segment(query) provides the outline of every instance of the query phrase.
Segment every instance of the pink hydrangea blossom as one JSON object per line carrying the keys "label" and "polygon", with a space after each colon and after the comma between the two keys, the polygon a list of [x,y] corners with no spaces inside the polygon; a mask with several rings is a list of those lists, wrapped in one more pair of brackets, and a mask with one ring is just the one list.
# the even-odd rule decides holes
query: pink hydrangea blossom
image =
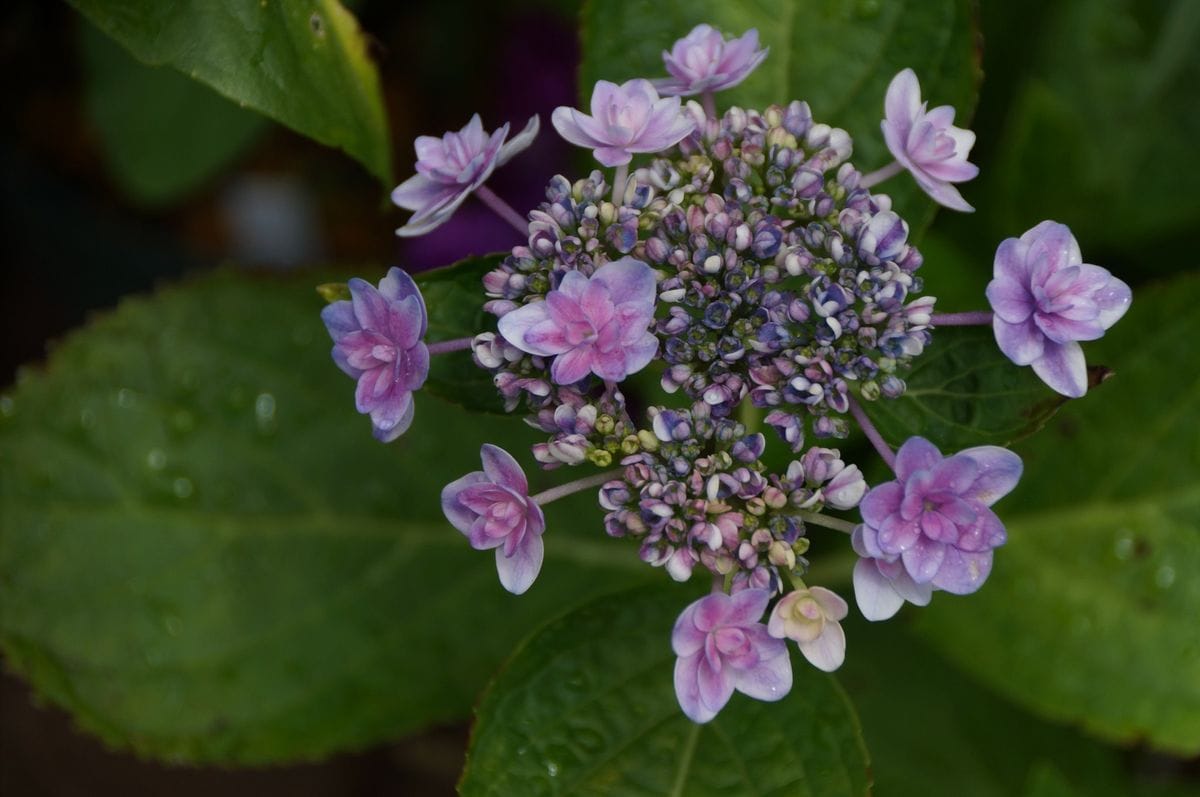
{"label": "pink hydrangea blossom", "polygon": [[923,190],[941,205],[956,210],[970,212],[974,210],[952,184],[970,180],[977,176],[979,168],[966,160],[976,139],[973,132],[953,125],[955,110],[952,106],[940,106],[928,111],[921,99],[920,85],[912,69],[904,69],[895,76],[888,87],[885,100],[885,118],[881,124],[886,143],[894,158],[911,173]]}
{"label": "pink hydrangea blossom", "polygon": [[490,134],[483,129],[480,117],[477,113],[460,132],[446,132],[442,137],[420,136],[415,141],[417,173],[394,189],[391,196],[393,203],[414,213],[407,223],[396,231],[401,236],[415,236],[425,234],[447,221],[466,198],[489,178],[494,170],[528,147],[536,136],[539,128],[538,116],[531,117],[523,131],[507,142],[509,123]]}
{"label": "pink hydrangea blossom", "polygon": [[524,305],[501,316],[499,330],[504,339],[522,351],[539,356],[555,358],[551,366],[551,378],[559,385],[573,384],[593,373],[604,380],[616,382],[643,368],[654,358],[659,342],[649,328],[653,318],[656,299],[656,278],[653,270],[643,262],[627,257],[601,266],[588,278],[578,271],[567,271],[557,289],[549,291],[544,300]]}
{"label": "pink hydrangea blossom", "polygon": [[1080,341],[1096,340],[1125,314],[1132,300],[1129,286],[1102,267],[1083,263],[1078,244],[1066,225],[1045,220],[1018,238],[1005,239],[997,250],[994,262],[994,278],[987,287],[987,295],[994,312],[993,328],[1000,350],[1017,365],[1031,365],[1038,376],[1055,391],[1069,397],[1082,397],[1087,391],[1087,371]]}
{"label": "pink hydrangea blossom", "polygon": [[796,590],[783,597],[777,604],[768,622],[768,631],[773,637],[781,639],[787,638],[796,641],[801,652],[810,663],[823,671],[832,672],[838,669],[844,661],[846,642],[840,623],[848,614],[847,603],[839,596],[826,588],[818,587]]}
{"label": "pink hydrangea blossom", "polygon": [[331,303],[322,310],[321,316],[334,342],[332,357],[341,370],[357,380],[356,405],[359,412],[370,416],[375,437],[383,442],[392,442],[410,427],[414,413],[413,392],[424,384],[429,368],[429,352],[423,340],[428,324],[423,298],[411,277],[401,269],[392,267],[377,288],[360,278],[351,279],[348,284],[351,299]]}
{"label": "pink hydrangea blossom", "polygon": [[605,166],[617,166],[630,163],[633,153],[657,152],[672,146],[693,130],[695,121],[681,112],[679,97],[660,98],[653,85],[645,79],[633,79],[619,86],[607,81],[598,81],[593,91],[590,116],[567,106],[556,107],[552,115],[552,123],[562,137],[576,145],[593,149],[594,156]]}
{"label": "pink hydrangea blossom", "polygon": [[544,551],[542,536],[545,529],[544,514],[539,505],[530,498],[527,479],[521,467],[509,453],[494,445],[484,444],[481,450],[482,470],[469,473],[443,488],[441,498],[443,511],[448,520],[466,536],[471,546],[477,550],[496,549],[496,563],[501,585],[514,594],[522,594],[531,586],[541,568]]}
{"label": "pink hydrangea blossom", "polygon": [[689,605],[678,618],[672,633],[672,647],[678,657],[674,675],[675,690],[681,707],[688,717],[698,723],[709,722],[725,706],[735,690],[759,700],[776,701],[785,697],[792,687],[792,669],[785,643],[769,634],[766,626],[759,622],[771,597],[766,589],[744,589],[732,596],[720,592],[711,594]]}
{"label": "pink hydrangea blossom", "polygon": [[1022,471],[1022,460],[1010,450],[994,446],[973,447],[945,458],[932,443],[921,437],[910,437],[896,453],[895,461],[896,480],[880,484],[867,493],[859,506],[864,523],[855,528],[851,542],[861,558],[854,569],[855,596],[860,609],[868,620],[883,620],[895,614],[905,601],[926,606],[934,588],[963,595],[978,590],[990,573],[994,548],[1006,542],[1006,529],[989,506],[1015,488]]}
{"label": "pink hydrangea blossom", "polygon": [[676,41],[671,51],[663,51],[664,64],[671,77],[652,81],[656,89],[664,95],[688,96],[727,89],[738,84],[768,56],[768,48],[759,49],[758,31],[752,28],[739,38],[726,40],[719,31],[706,24],[699,24],[685,37]]}

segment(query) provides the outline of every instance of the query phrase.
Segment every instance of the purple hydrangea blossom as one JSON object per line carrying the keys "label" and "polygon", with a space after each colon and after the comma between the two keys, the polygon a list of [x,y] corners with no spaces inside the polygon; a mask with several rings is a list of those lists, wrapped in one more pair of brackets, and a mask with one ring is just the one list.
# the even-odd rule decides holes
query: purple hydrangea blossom
{"label": "purple hydrangea blossom", "polygon": [[810,663],[823,671],[832,672],[838,669],[844,661],[846,644],[845,635],[839,621],[848,615],[847,603],[839,596],[824,587],[794,590],[779,601],[773,611],[768,623],[768,631],[773,637],[781,639],[787,638],[796,641],[801,652]]}
{"label": "purple hydrangea blossom", "polygon": [[976,138],[972,131],[954,126],[955,109],[951,106],[940,106],[928,111],[922,102],[919,82],[912,69],[904,69],[895,76],[888,87],[885,100],[885,118],[881,124],[887,146],[897,161],[912,174],[922,189],[941,205],[955,210],[970,212],[974,210],[952,184],[970,180],[978,175],[978,167],[968,162],[967,158]]}
{"label": "purple hydrangea blossom", "polygon": [[502,585],[513,594],[522,594],[532,585],[542,566],[544,547],[541,537],[545,529],[543,509],[529,496],[528,482],[522,469],[509,453],[494,445],[484,444],[481,449],[482,471],[471,472],[446,486],[441,495],[443,512],[450,522],[467,537],[471,546],[477,550],[495,549],[498,574]]}
{"label": "purple hydrangea blossom", "polygon": [[1006,541],[1004,525],[988,507],[1015,487],[1022,473],[1022,462],[1015,453],[996,446],[973,447],[945,458],[932,443],[921,437],[910,437],[897,452],[895,462],[896,479],[874,487],[860,502],[863,524],[855,528],[851,542],[861,558],[854,569],[855,600],[868,620],[885,620],[897,612],[905,600],[918,605],[927,605],[934,588],[961,595],[977,591],[990,573],[994,549]]}
{"label": "purple hydrangea blossom", "polygon": [[627,257],[602,265],[589,278],[577,270],[564,273],[558,288],[547,293],[544,301],[527,304],[505,314],[499,321],[499,330],[504,339],[522,351],[539,356],[555,358],[551,366],[551,378],[559,385],[573,384],[593,373],[605,381],[617,382],[645,367],[653,359],[658,347],[658,339],[649,329],[654,313],[656,298],[656,278],[653,270],[643,262]]}
{"label": "purple hydrangea blossom", "polygon": [[683,712],[696,723],[707,723],[725,706],[735,689],[753,698],[774,702],[785,697],[792,687],[792,670],[785,643],[771,636],[760,620],[770,599],[770,593],[764,589],[745,589],[732,596],[722,593],[713,593],[691,604],[682,612],[672,631],[672,647],[678,657],[674,675],[676,694]]}
{"label": "purple hydrangea blossom", "polygon": [[664,95],[688,96],[727,89],[737,85],[768,56],[768,48],[758,49],[758,31],[752,28],[739,38],[726,40],[719,31],[706,24],[699,24],[685,37],[675,42],[672,50],[663,52],[664,63],[671,77],[652,81],[656,89]]}
{"label": "purple hydrangea blossom", "polygon": [[393,203],[414,213],[407,223],[396,231],[398,235],[407,237],[425,234],[447,221],[466,198],[489,178],[496,167],[501,166],[530,145],[538,133],[539,121],[537,115],[531,118],[522,132],[506,143],[509,127],[508,122],[489,135],[482,127],[480,116],[476,113],[461,131],[445,133],[442,137],[420,136],[415,141],[417,173],[394,189],[391,196]]}
{"label": "purple hydrangea blossom", "polygon": [[413,392],[424,384],[429,368],[429,352],[423,340],[427,327],[427,315],[423,299],[412,277],[394,266],[376,287],[357,277],[348,282],[351,299],[331,303],[322,310],[321,316],[334,342],[332,358],[342,370],[357,381],[356,404],[359,413],[370,414],[374,436],[384,443],[393,441],[410,427],[414,413]]}
{"label": "purple hydrangea blossom", "polygon": [[629,164],[633,153],[658,152],[677,143],[694,129],[694,120],[682,113],[679,97],[660,98],[653,85],[645,79],[633,79],[619,86],[607,81],[598,81],[593,91],[590,116],[568,106],[560,106],[552,113],[552,123],[561,136],[573,144],[591,149],[599,162],[609,167]]}
{"label": "purple hydrangea blossom", "polygon": [[994,278],[987,287],[987,295],[994,312],[993,327],[998,345],[1005,355],[1017,365],[1031,365],[1039,377],[1058,393],[1074,398],[1086,394],[1087,374],[1084,356],[1078,341],[1096,340],[1126,312],[1132,299],[1129,286],[1102,267],[1083,263],[1077,242],[1066,225],[1045,220],[1019,237],[1004,240],[997,250],[994,262]]}

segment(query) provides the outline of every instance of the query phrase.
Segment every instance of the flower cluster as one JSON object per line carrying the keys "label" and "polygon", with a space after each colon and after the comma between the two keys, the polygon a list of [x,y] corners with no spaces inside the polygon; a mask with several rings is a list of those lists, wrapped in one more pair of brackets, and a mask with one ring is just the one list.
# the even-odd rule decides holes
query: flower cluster
{"label": "flower cluster", "polygon": [[622,476],[602,485],[599,504],[607,511],[603,525],[610,536],[631,538],[639,542],[641,559],[654,566],[662,566],[674,580],[687,581],[697,565],[728,581],[733,592],[750,587],[778,591],[788,575],[803,569],[806,548],[804,516],[815,517],[826,504],[839,509],[853,509],[867,488],[857,466],[844,464],[835,450],[812,448],[781,475],[765,474],[759,459],[766,445],[762,434],[747,434],[743,425],[728,418],[712,418],[705,404],[698,403],[692,411],[652,408],[653,437],[641,440],[641,450],[622,459]]}
{"label": "flower cluster", "polygon": [[[847,602],[828,588],[809,583],[809,536],[815,527],[837,531],[860,557],[852,576],[858,610],[871,621],[891,617],[906,602],[924,606],[936,590],[966,595],[983,585],[1006,530],[991,506],[1018,484],[1022,460],[1002,447],[980,446],[944,456],[934,443],[913,435],[894,453],[864,407],[904,395],[910,364],[932,345],[937,327],[991,325],[1001,352],[1067,397],[1084,395],[1087,381],[1080,341],[1097,339],[1126,312],[1129,287],[1101,267],[1085,264],[1068,228],[1050,221],[1000,245],[987,295],[994,311],[938,314],[918,275],[924,257],[909,241],[909,226],[876,185],[904,171],[944,207],[972,210],[955,185],[974,178],[971,131],[955,127],[953,107],[927,108],[912,70],[896,74],[884,99],[883,137],[896,162],[864,175],[853,165],[850,134],[815,120],[805,101],[718,113],[714,93],[745,79],[766,57],[754,30],[732,40],[703,24],[662,54],[669,78],[596,84],[589,113],[563,107],[551,116],[556,131],[614,169],[575,180],[554,176],[540,205],[523,216],[482,186],[492,170],[531,142],[537,122],[509,141],[507,125],[488,136],[477,116],[461,132],[417,139],[418,174],[397,188],[395,200],[416,212],[402,235],[433,229],[472,193],[520,230],[521,241],[483,280],[484,308],[496,321],[467,338],[426,343],[427,312],[415,281],[393,268],[377,288],[359,279],[323,313],[338,366],[358,381],[357,404],[385,443],[406,431],[432,355],[469,350],[475,364],[490,374],[506,408],[545,436],[530,447],[544,470],[593,466],[597,471],[531,496],[526,476],[513,456],[490,444],[481,450],[482,468],[451,483],[442,492],[443,513],[476,550],[493,549],[501,584],[515,594],[530,589],[542,565],[545,504],[574,492],[597,489],[606,534],[636,544],[641,560],[681,582],[700,572],[712,580],[712,593],[685,608],[672,633],[676,693],[685,714],[699,723],[713,719],[736,691],[761,700],[782,699],[793,683],[787,640],[817,669],[835,671],[845,659]],[[854,423],[896,476],[869,489],[858,466],[810,440],[848,437]],[[793,457],[774,473],[759,424],[774,430]]]}

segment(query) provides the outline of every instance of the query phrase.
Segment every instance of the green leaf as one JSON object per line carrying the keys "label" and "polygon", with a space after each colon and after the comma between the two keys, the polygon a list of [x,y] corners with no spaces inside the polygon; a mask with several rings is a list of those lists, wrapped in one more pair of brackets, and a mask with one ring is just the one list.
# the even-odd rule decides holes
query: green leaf
{"label": "green leaf", "polygon": [[677,615],[694,596],[685,588],[656,587],[609,595],[548,625],[527,641],[496,679],[480,705],[460,789],[462,795],[680,795],[783,794],[864,795],[870,790],[867,756],[853,708],[833,678],[797,661],[793,690],[781,703],[764,703],[736,694],[713,722],[697,726],[683,715],[674,696],[670,634]]}
{"label": "green leaf", "polygon": [[[994,167],[986,173],[989,206],[994,208],[993,227],[1010,235],[1048,217],[1062,220],[1088,243],[1143,254],[1145,246],[1169,234],[1185,235],[1200,223],[1200,209],[1189,181],[1178,176],[1200,172],[1200,155],[1194,143],[1200,135],[1200,109],[1195,88],[1200,78],[1200,6],[1190,0],[1143,2],[1136,0],[1071,0],[1052,5],[1040,25],[1037,45],[1032,47],[1022,27],[1020,57],[1031,73],[1005,114],[1006,123]],[[1139,257],[1139,266],[1161,272],[1191,266],[1173,258]]]}
{"label": "green leaf", "polygon": [[[599,78],[619,82],[637,77],[653,78],[665,74],[661,53],[702,21],[714,25],[729,37],[755,27],[771,55],[742,84],[717,96],[718,106],[764,107],[797,99],[808,100],[816,120],[846,129],[855,138],[855,164],[868,172],[892,161],[880,132],[884,97],[889,80],[905,66],[915,69],[930,106],[948,104],[957,108],[959,125],[965,125],[974,108],[981,76],[975,15],[970,0],[908,0],[844,2],[825,0],[672,0],[588,0],[582,15],[583,60],[580,71],[580,88],[585,104]],[[889,180],[881,190],[891,194],[914,230],[921,230],[932,217],[934,207],[908,175]]]}
{"label": "green leaf", "polygon": [[1044,779],[1043,770],[1050,766],[1059,779],[1091,797],[1122,797],[1130,792],[1116,752],[1069,729],[1055,726],[1029,715],[976,683],[932,651],[920,638],[906,629],[903,621],[868,623],[853,612],[843,624],[848,641],[846,661],[837,674],[857,709],[871,754],[875,793],[895,797],[1007,797],[1023,793],[1027,783]]}
{"label": "green leaf", "polygon": [[113,176],[127,196],[144,205],[162,205],[178,199],[200,186],[241,154],[269,124],[260,116],[242,108],[174,70],[148,67],[136,61],[128,52],[90,25],[83,25],[81,30],[81,48],[87,69],[86,104]]}
{"label": "green leaf", "polygon": [[[396,737],[432,722],[462,718],[494,669],[520,638],[543,619],[591,595],[658,575],[638,561],[636,550],[604,536],[594,494],[583,493],[549,507],[545,570],[529,592],[517,599],[501,590],[492,553],[473,551],[440,514],[441,486],[478,466],[483,441],[503,445],[529,466],[529,431],[520,421],[473,416],[420,392],[413,429],[390,446],[373,440],[368,419],[354,411],[354,384],[333,366],[312,285],[330,274],[266,279],[226,270],[124,305],[58,346],[46,370],[26,370],[13,394],[0,397],[0,639],[8,664],[108,743],[172,761],[254,763],[311,758]],[[528,468],[535,491],[566,479]]]}
{"label": "green leaf", "polygon": [[990,328],[951,328],[936,329],[933,342],[903,376],[907,384],[907,391],[898,398],[864,402],[864,409],[888,442],[896,448],[912,435],[920,435],[936,442],[943,451],[949,452],[984,444],[1008,445],[1041,429],[1066,401],[1044,385],[1031,369],[1014,366],[998,348]]}
{"label": "green leaf", "polygon": [[1165,751],[1194,756],[1200,749],[1200,562],[1200,442],[1193,417],[1200,400],[1200,350],[1190,343],[1200,336],[1200,322],[1193,310],[1200,297],[1200,278],[1193,274],[1136,293],[1130,313],[1100,341],[1084,344],[1088,359],[1109,364],[1117,375],[1094,393],[1068,404],[1048,429],[1019,448],[1027,467],[1019,488],[997,506],[1009,529],[1009,543],[998,552],[993,573],[983,589],[966,599],[941,596],[919,614],[921,627],[947,654],[1001,693],[1045,716],[1075,723],[1107,739],[1123,742],[1138,740]]}
{"label": "green leaf", "polygon": [[[485,274],[497,267],[508,254],[497,253],[480,257],[471,257],[451,266],[420,273],[415,277],[426,303],[429,320],[428,342],[467,337],[495,329],[494,317],[483,310],[484,296],[481,280]],[[432,359],[430,374],[425,386],[427,391],[472,410],[499,413],[503,412],[503,405],[489,373],[475,365],[470,350],[438,355]]]}
{"label": "green leaf", "polygon": [[187,0],[165,4],[154,0],[69,0],[88,19],[147,64],[170,66],[209,86],[236,103],[255,110],[323,144],[338,147],[356,159],[385,184],[391,184],[390,141],[378,74],[368,55],[366,40],[353,16],[336,0],[314,0],[304,3],[251,0]]}

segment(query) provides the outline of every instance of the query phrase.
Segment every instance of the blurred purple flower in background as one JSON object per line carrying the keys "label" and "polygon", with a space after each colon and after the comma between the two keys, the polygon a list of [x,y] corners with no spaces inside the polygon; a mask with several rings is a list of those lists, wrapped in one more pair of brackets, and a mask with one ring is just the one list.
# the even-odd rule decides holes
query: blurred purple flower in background
{"label": "blurred purple flower in background", "polygon": [[541,537],[545,529],[545,520],[541,507],[529,497],[527,479],[521,467],[507,451],[490,444],[484,444],[481,449],[482,471],[471,472],[446,486],[441,495],[443,511],[448,520],[467,537],[471,546],[477,550],[496,549],[496,563],[501,585],[514,594],[522,594],[530,587],[538,574],[543,561],[544,547]]}
{"label": "blurred purple flower in background", "polygon": [[678,657],[674,675],[676,694],[683,712],[696,723],[707,723],[725,706],[735,689],[753,698],[766,701],[780,700],[791,690],[792,674],[790,659],[784,642],[771,636],[760,620],[770,600],[770,593],[764,589],[745,589],[732,596],[719,592],[708,595],[690,604],[679,617],[672,632],[672,647]]}
{"label": "blurred purple flower in background", "polygon": [[416,211],[406,224],[395,232],[402,236],[416,236],[426,233],[447,221],[470,194],[480,188],[494,170],[528,147],[539,132],[538,116],[531,117],[523,131],[506,143],[509,127],[507,123],[489,135],[483,129],[480,116],[476,113],[464,128],[457,132],[447,132],[440,138],[422,135],[416,139],[417,173],[393,190],[391,197],[394,203],[403,208]]}
{"label": "blurred purple flower in background", "polygon": [[690,96],[704,92],[720,91],[737,85],[767,57],[770,48],[758,49],[758,32],[754,28],[749,30],[739,38],[725,40],[721,32],[706,24],[699,24],[683,38],[676,41],[671,50],[663,52],[663,61],[671,77],[652,80],[655,88],[664,95]]}
{"label": "blurred purple flower in background", "polygon": [[598,81],[591,97],[591,117],[569,106],[560,106],[552,113],[552,123],[562,137],[576,145],[593,149],[593,154],[600,163],[609,167],[629,164],[633,153],[658,152],[677,143],[695,128],[692,119],[682,113],[679,97],[660,98],[653,85],[645,79],[633,79],[619,86],[607,81]]}
{"label": "blurred purple flower in background", "polygon": [[343,371],[357,380],[356,403],[358,411],[371,416],[374,436],[384,443],[393,441],[410,427],[414,412],[413,392],[424,384],[429,368],[429,352],[423,341],[427,326],[426,309],[419,290],[410,275],[393,266],[377,287],[355,277],[348,284],[352,299],[330,303],[322,311],[321,316],[334,342],[332,358]]}
{"label": "blurred purple flower in background", "polygon": [[[912,69],[904,69],[895,76],[888,87],[885,100],[885,118],[881,124],[887,146],[898,163],[910,172],[924,191],[942,206],[970,213],[975,209],[965,201],[957,189],[951,184],[971,180],[978,174],[978,167],[968,162],[967,158],[976,138],[974,132],[953,126],[955,110],[952,106],[939,106],[928,112],[921,98],[919,81]],[[875,182],[864,180],[864,186]]]}
{"label": "blurred purple flower in background", "polygon": [[974,447],[945,458],[932,443],[921,437],[910,437],[895,454],[896,480],[876,486],[863,498],[860,507],[864,523],[853,530],[852,543],[861,558],[853,571],[856,601],[867,620],[885,620],[897,612],[905,600],[918,605],[927,605],[934,588],[958,594],[972,593],[984,583],[992,567],[992,549],[1006,542],[1005,526],[988,507],[1016,487],[1023,465],[1017,454],[996,446]]}
{"label": "blurred purple flower in background", "polygon": [[1066,225],[1045,220],[1019,237],[1004,240],[997,250],[994,262],[994,278],[987,287],[987,297],[994,311],[993,328],[1000,350],[1017,365],[1031,365],[1038,376],[1058,393],[1076,399],[1087,392],[1087,369],[1079,341],[1095,340],[1124,315],[1132,300],[1129,286],[1102,267],[1083,263],[1078,244]]}
{"label": "blurred purple flower in background", "polygon": [[577,271],[566,271],[558,288],[547,293],[544,301],[524,305],[503,315],[499,322],[499,331],[508,342],[525,352],[544,357],[555,356],[551,369],[551,378],[559,385],[573,384],[593,373],[607,381],[617,382],[645,367],[657,351],[658,339],[649,329],[656,303],[656,278],[653,270],[643,262],[626,257],[606,264],[595,271],[590,278]]}

